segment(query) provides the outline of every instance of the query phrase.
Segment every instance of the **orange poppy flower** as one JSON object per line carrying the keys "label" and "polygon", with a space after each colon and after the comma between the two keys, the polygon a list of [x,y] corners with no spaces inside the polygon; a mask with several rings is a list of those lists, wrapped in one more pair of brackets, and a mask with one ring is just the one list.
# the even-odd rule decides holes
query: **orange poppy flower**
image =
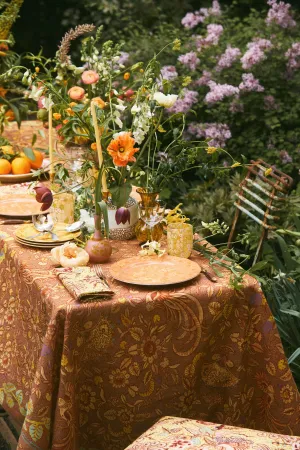
{"label": "orange poppy flower", "polygon": [[14,113],[11,109],[6,112],[5,113],[5,117],[8,121],[12,121],[15,120],[15,115]]}
{"label": "orange poppy flower", "polygon": [[125,167],[129,162],[133,162],[137,159],[133,156],[139,149],[134,147],[135,141],[131,136],[131,132],[125,132],[121,134],[116,138],[112,140],[108,146],[107,150],[110,155],[113,159],[114,164],[117,166]]}

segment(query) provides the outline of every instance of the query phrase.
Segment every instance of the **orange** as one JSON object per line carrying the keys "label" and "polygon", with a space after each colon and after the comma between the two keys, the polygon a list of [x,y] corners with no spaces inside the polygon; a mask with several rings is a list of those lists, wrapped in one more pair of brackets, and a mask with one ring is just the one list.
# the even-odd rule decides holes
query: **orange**
{"label": "orange", "polygon": [[0,173],[1,175],[5,174],[9,174],[11,171],[12,167],[10,163],[10,162],[5,159],[0,159]]}
{"label": "orange", "polygon": [[43,153],[37,150],[33,150],[34,156],[35,154],[35,158],[36,159],[32,160],[26,156],[22,151],[21,156],[21,157],[25,158],[30,164],[31,168],[35,169],[39,169],[42,165],[44,157]]}
{"label": "orange", "polygon": [[29,162],[27,158],[22,157],[18,157],[13,160],[11,165],[12,167],[12,173],[15,174],[23,174],[30,173],[31,167]]}

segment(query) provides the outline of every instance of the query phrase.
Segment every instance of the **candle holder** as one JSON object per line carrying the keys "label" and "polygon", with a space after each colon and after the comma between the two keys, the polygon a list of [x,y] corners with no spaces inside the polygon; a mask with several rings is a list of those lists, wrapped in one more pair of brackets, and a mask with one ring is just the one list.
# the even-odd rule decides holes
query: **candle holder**
{"label": "candle holder", "polygon": [[169,255],[184,258],[189,258],[191,255],[193,247],[193,229],[192,225],[185,223],[173,223],[168,225],[167,230],[167,251]]}

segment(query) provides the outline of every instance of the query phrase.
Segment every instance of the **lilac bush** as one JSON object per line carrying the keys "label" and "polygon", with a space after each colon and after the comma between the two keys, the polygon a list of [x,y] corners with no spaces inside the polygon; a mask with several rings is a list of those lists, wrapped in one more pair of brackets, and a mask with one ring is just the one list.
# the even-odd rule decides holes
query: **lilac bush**
{"label": "lilac bush", "polygon": [[[260,157],[298,178],[300,157],[300,89],[300,20],[287,2],[275,0],[265,1],[265,8],[263,12],[252,11],[250,15],[244,19],[230,17],[230,10],[221,11],[218,1],[213,1],[211,7],[189,12],[182,20],[181,39],[181,55],[171,63],[171,73],[176,74],[180,94],[171,112],[187,112],[188,134],[190,139],[210,139],[210,145],[223,146],[237,159],[243,154],[247,161]],[[172,77],[166,70],[162,76],[166,81]]]}

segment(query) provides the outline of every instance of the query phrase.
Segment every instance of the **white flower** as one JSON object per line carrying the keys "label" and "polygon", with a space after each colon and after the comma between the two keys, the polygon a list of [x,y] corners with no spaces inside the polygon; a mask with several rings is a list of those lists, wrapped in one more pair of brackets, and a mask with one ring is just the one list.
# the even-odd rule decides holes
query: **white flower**
{"label": "white flower", "polygon": [[122,135],[126,133],[125,131],[121,131],[113,134],[113,138],[116,139],[117,137]]}
{"label": "white flower", "polygon": [[89,256],[87,252],[83,249],[79,247],[77,247],[75,243],[70,243],[68,242],[61,246],[56,247],[51,250],[51,256],[52,262],[56,265],[60,265],[63,267],[73,267],[86,266],[89,261]]}
{"label": "white flower", "polygon": [[80,210],[80,221],[83,221],[88,231],[88,233],[90,233],[94,232],[95,228],[94,227],[94,220],[93,216],[90,216],[87,210],[81,209]]}
{"label": "white flower", "polygon": [[54,102],[49,98],[45,97],[42,101],[42,103],[43,107],[47,109],[48,110],[49,110],[50,106],[54,105]]}
{"label": "white flower", "polygon": [[27,97],[34,99],[32,100],[38,101],[42,94],[44,90],[44,86],[38,88],[37,86],[33,85],[31,91],[30,95]]}
{"label": "white flower", "polygon": [[134,114],[140,112],[141,110],[140,105],[139,107],[136,103],[131,109],[131,113]]}
{"label": "white flower", "polygon": [[161,106],[168,108],[172,107],[175,103],[178,97],[178,95],[172,94],[168,94],[166,95],[160,92],[155,92],[153,96],[153,99]]}
{"label": "white flower", "polygon": [[165,252],[165,250],[161,250],[161,244],[156,241],[152,241],[150,242],[148,241],[140,247],[143,249],[138,253],[142,256],[151,256],[158,255],[158,257],[162,257]]}

